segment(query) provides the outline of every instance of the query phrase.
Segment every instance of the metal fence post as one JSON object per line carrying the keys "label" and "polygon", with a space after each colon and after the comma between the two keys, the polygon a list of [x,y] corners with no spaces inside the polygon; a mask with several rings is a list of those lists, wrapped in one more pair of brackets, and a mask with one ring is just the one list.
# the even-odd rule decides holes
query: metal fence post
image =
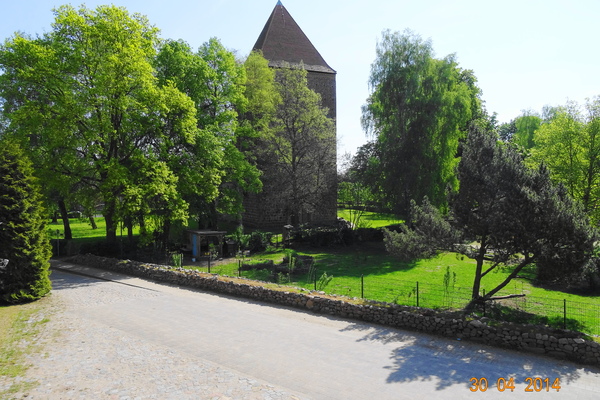
{"label": "metal fence post", "polygon": [[210,275],[211,269],[211,257],[209,253],[208,264],[208,272]]}
{"label": "metal fence post", "polygon": [[361,274],[361,298],[365,299],[364,298],[364,274]]}
{"label": "metal fence post", "polygon": [[314,289],[316,292],[317,288],[317,271],[315,267],[314,272]]}
{"label": "metal fence post", "polygon": [[241,260],[238,260],[238,277],[241,277],[241,269],[242,265],[241,264]]}
{"label": "metal fence post", "polygon": [[483,314],[485,318],[486,315],[486,308],[485,293],[485,289],[483,289]]}
{"label": "metal fence post", "polygon": [[566,299],[564,299],[563,316],[563,329],[566,329],[567,311],[567,303]]}
{"label": "metal fence post", "polygon": [[417,280],[416,285],[416,307],[419,307],[419,283]]}

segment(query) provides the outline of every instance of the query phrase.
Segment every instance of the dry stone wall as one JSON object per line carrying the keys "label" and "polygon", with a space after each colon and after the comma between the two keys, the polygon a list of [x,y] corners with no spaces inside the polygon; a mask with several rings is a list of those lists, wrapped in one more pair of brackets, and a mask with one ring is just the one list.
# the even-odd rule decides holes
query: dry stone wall
{"label": "dry stone wall", "polygon": [[223,279],[217,275],[158,265],[86,255],[79,255],[68,260],[73,263],[104,269],[167,283],[293,307],[317,313],[327,314],[443,336],[456,339],[474,341],[494,346],[520,350],[593,365],[600,365],[600,344],[583,338],[581,333],[541,326],[512,324],[494,324],[486,319],[470,319],[427,309],[383,303],[356,304],[343,297],[324,296],[324,293],[300,289],[300,293],[271,289],[248,282]]}

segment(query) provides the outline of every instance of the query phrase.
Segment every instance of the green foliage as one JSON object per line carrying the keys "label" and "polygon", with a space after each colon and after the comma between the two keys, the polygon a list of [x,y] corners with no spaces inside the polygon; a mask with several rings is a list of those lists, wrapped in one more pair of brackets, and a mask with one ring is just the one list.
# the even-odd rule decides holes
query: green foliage
{"label": "green foliage", "polygon": [[294,225],[298,222],[302,213],[315,213],[324,199],[335,201],[335,186],[333,181],[335,172],[335,151],[336,147],[334,122],[327,115],[327,109],[321,107],[321,96],[307,87],[307,71],[302,67],[292,67],[287,65],[276,72],[276,84],[281,100],[278,105],[270,128],[259,142],[257,148],[257,164],[263,173],[263,181],[268,204],[282,212],[291,219]]}
{"label": "green foliage", "polygon": [[316,286],[318,291],[324,291],[326,288],[331,282],[333,278],[333,276],[332,275],[328,275],[325,271],[318,280]]}
{"label": "green foliage", "polygon": [[471,71],[460,69],[453,55],[440,59],[435,59],[431,43],[408,31],[402,34],[384,31],[376,50],[376,59],[371,68],[370,85],[372,92],[363,108],[363,127],[375,137],[380,158],[381,186],[388,204],[393,205],[395,213],[404,214],[408,212],[411,200],[419,200],[426,196],[437,206],[445,204],[447,187],[457,188],[457,181],[455,173],[459,140],[465,137],[468,122],[480,117],[481,105],[476,80]]}
{"label": "green foliage", "polygon": [[234,231],[231,236],[235,241],[238,245],[239,247],[238,251],[242,253],[242,257],[244,255],[245,251],[248,247],[250,240],[251,235],[245,234],[244,233],[244,229],[242,225],[238,225]]}
{"label": "green foliage", "polygon": [[[248,101],[244,95],[246,80],[246,69],[236,61],[234,55],[229,51],[216,39],[212,38],[201,46],[195,54],[186,42],[168,40],[163,43],[155,60],[155,64],[159,81],[164,85],[172,84],[180,91],[186,93],[195,104],[197,127],[203,136],[208,137],[195,142],[195,148],[186,159],[190,162],[179,169],[184,178],[179,188],[192,207],[192,213],[197,216],[202,226],[215,228],[217,222],[217,214],[222,213],[237,215],[242,211],[242,191],[256,192],[260,190],[259,171],[249,161],[244,151],[246,136],[252,136],[253,132],[246,124],[243,128],[238,125],[238,113],[244,113],[248,106]],[[207,193],[197,192],[204,187],[197,183],[212,179],[218,192]],[[179,165],[180,155],[172,159],[173,164]]]}
{"label": "green foliage", "polygon": [[367,205],[373,198],[372,194],[368,187],[365,186],[358,182],[340,182],[338,185],[338,202],[344,203],[344,204],[348,209],[349,218],[348,220],[353,228],[366,227],[362,219]]}
{"label": "green foliage", "polygon": [[[6,100],[4,111],[10,122],[9,131],[24,143],[42,177],[67,177],[59,180],[49,180],[49,184],[61,193],[73,192],[103,200],[107,240],[115,242],[118,222],[125,221],[130,224],[142,214],[151,214],[161,221],[162,229],[167,231],[171,220],[186,218],[187,205],[177,189],[179,173],[172,163],[173,155],[180,154],[180,165],[186,166],[185,149],[212,143],[209,136],[203,134],[197,129],[193,101],[170,84],[158,85],[151,62],[159,42],[158,31],[141,15],[128,13],[125,9],[113,6],[101,6],[93,11],[83,7],[62,6],[55,10],[55,19],[51,31],[36,39],[28,39],[18,35],[8,40],[0,49],[0,66],[4,72],[0,77],[0,95]],[[195,180],[195,185],[203,187],[202,193],[214,197],[219,180],[213,169],[197,168],[196,178],[205,174],[212,178]],[[214,156],[210,150],[202,154],[210,166]]]}
{"label": "green foliage", "polygon": [[0,303],[17,303],[35,300],[47,294],[51,288],[48,269],[51,250],[46,229],[47,220],[42,207],[38,184],[34,178],[32,166],[22,150],[15,144],[5,140],[0,143],[0,259],[9,259],[8,263],[5,267],[0,266]]}
{"label": "green foliage", "polygon": [[384,241],[387,251],[396,256],[401,260],[406,262],[417,259],[433,257],[439,253],[441,249],[447,249],[451,247],[460,240],[459,234],[451,225],[438,209],[429,202],[428,198],[424,198],[422,206],[418,206],[415,201],[411,201],[411,219],[409,223],[400,225],[400,230],[396,232],[384,228]]}
{"label": "green foliage", "polygon": [[540,117],[531,111],[524,111],[522,115],[518,117],[513,121],[516,129],[511,138],[511,142],[516,144],[526,153],[535,146],[534,137],[535,132],[539,129],[542,121]]}
{"label": "green foliage", "polygon": [[[402,221],[392,214],[386,213],[381,213],[368,211],[362,212],[360,225],[371,229],[384,227],[401,223]],[[347,220],[351,220],[350,210],[344,209],[338,209],[338,216]]]}
{"label": "green foliage", "polygon": [[265,59],[260,51],[253,51],[248,57],[244,63],[247,78],[245,86],[245,95],[248,101],[247,107],[243,116],[243,121],[246,125],[245,128],[249,130],[249,135],[258,138],[269,130],[271,121],[281,101],[281,96],[275,82],[275,70],[269,67],[269,62]]}
{"label": "green foliage", "polygon": [[376,141],[368,141],[367,143],[358,148],[354,156],[351,157],[347,170],[340,181],[342,182],[346,180],[350,182],[355,183],[369,190],[369,201],[379,205],[380,209],[390,210],[394,207],[386,202],[383,186],[383,182],[381,152]]}
{"label": "green foliage", "polygon": [[533,170],[526,167],[522,157],[514,148],[499,143],[493,134],[475,129],[469,135],[458,170],[460,189],[450,200],[451,219],[444,221],[436,208],[425,202],[423,207],[414,207],[412,226],[393,236],[389,235],[386,243],[394,254],[405,255],[421,254],[427,256],[441,250],[457,251],[476,261],[472,298],[479,299],[482,279],[500,266],[510,269],[510,274],[501,282],[487,292],[484,298],[490,298],[508,284],[526,266],[536,262],[541,269],[552,260],[552,272],[558,275],[554,278],[580,276],[592,253],[596,233],[583,211],[568,195],[562,186],[553,185],[546,169]]}
{"label": "green foliage", "polygon": [[179,268],[183,267],[182,266],[183,260],[183,254],[179,253],[172,253],[171,256],[171,264],[176,267]]}
{"label": "green foliage", "polygon": [[451,294],[454,290],[457,279],[457,275],[456,272],[450,272],[450,266],[446,266],[446,271],[443,278],[444,299],[444,303],[447,303],[449,299]]}
{"label": "green foliage", "polygon": [[252,252],[262,252],[266,250],[271,245],[271,241],[273,234],[269,232],[255,231],[250,234],[250,237],[248,243],[248,249]]}
{"label": "green foliage", "polygon": [[546,165],[550,171],[553,180],[563,183],[571,196],[581,201],[586,211],[595,222],[600,221],[600,98],[594,98],[585,104],[585,114],[576,103],[570,103],[566,106],[554,109],[551,118],[538,129],[535,134],[535,146],[531,151],[530,163],[534,165],[542,163]]}

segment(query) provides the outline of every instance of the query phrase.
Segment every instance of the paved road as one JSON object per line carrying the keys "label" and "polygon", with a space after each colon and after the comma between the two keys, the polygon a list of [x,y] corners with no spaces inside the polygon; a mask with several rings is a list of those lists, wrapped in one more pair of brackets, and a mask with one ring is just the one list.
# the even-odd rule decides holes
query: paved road
{"label": "paved road", "polygon": [[[468,398],[489,399],[523,398],[600,399],[600,369],[580,366],[567,362],[378,326],[311,314],[285,308],[168,286],[102,271],[62,264],[63,271],[53,271],[54,296],[62,303],[61,310],[52,319],[62,332],[52,340],[46,356],[35,360],[29,375],[39,377],[40,387],[29,392],[29,398],[50,399],[108,398],[125,399],[144,398],[175,399],[393,399]],[[561,391],[525,392],[527,377],[553,380],[560,377]],[[470,392],[471,377],[486,377],[491,385],[486,392]],[[514,392],[498,390],[494,383],[501,378],[515,377],[516,386]],[[65,269],[96,276],[102,279],[66,273]]]}

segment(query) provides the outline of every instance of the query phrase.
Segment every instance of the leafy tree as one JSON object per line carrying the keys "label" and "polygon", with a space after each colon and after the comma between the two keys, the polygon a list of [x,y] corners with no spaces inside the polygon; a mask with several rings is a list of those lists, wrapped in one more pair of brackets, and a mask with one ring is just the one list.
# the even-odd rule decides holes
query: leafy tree
{"label": "leafy tree", "polygon": [[[48,269],[51,250],[46,228],[47,216],[43,212],[38,183],[34,178],[32,165],[23,152],[16,144],[4,140],[0,142],[0,303],[16,303],[35,300],[47,294],[51,288]],[[1,260],[8,259],[8,264],[4,266]]]}
{"label": "leafy tree", "polygon": [[[440,250],[453,251],[466,255],[476,261],[472,297],[475,301],[481,299],[491,299],[528,265],[538,263],[538,269],[548,264],[543,261],[553,260],[554,279],[579,275],[591,255],[596,234],[583,210],[572,199],[562,185],[552,185],[548,171],[544,167],[529,169],[525,164],[522,157],[513,147],[499,144],[495,135],[487,132],[475,130],[469,135],[458,170],[460,188],[450,199],[450,214],[444,219],[438,209],[425,202],[421,208],[414,204],[412,226],[404,228],[399,234],[387,233],[386,245],[392,253],[411,257],[428,256]],[[480,293],[483,277],[501,267],[510,268],[511,272],[503,282],[488,290],[483,298]]]}
{"label": "leafy tree", "polygon": [[511,138],[511,141],[519,146],[527,153],[535,146],[534,138],[534,134],[540,127],[542,120],[540,117],[531,111],[523,111],[522,115],[518,117],[514,120],[515,130]]}
{"label": "leafy tree", "polygon": [[460,69],[453,54],[441,59],[435,59],[431,43],[408,31],[403,34],[384,31],[376,50],[376,59],[371,68],[370,85],[372,92],[363,108],[363,125],[366,131],[373,134],[378,144],[382,186],[388,203],[393,205],[398,213],[407,213],[411,199],[421,199],[426,195],[436,206],[445,203],[447,187],[456,188],[457,184],[455,173],[459,140],[464,137],[469,122],[481,116],[481,103],[475,77],[471,71]]}
{"label": "leafy tree", "polygon": [[[262,134],[270,130],[271,124],[281,100],[281,96],[275,81],[275,70],[269,67],[269,62],[265,59],[260,51],[253,51],[244,62],[247,80],[245,86],[245,95],[247,99],[247,105],[245,111],[242,115],[243,125],[249,132],[245,135],[254,138],[260,138]],[[255,144],[254,140],[251,144]]]}
{"label": "leafy tree", "polygon": [[259,168],[263,171],[263,182],[267,188],[266,193],[272,197],[269,202],[282,211],[295,225],[300,219],[301,213],[316,213],[323,199],[338,194],[330,190],[334,186],[328,171],[333,170],[331,163],[335,162],[335,129],[333,121],[327,117],[327,109],[322,107],[320,95],[307,87],[307,70],[300,68],[287,66],[279,70],[276,75],[276,83],[281,99],[270,128],[260,143],[261,152],[257,155]]}
{"label": "leafy tree", "polygon": [[368,204],[372,199],[372,195],[370,189],[357,182],[346,181],[338,183],[338,202],[344,203],[348,208],[350,218],[350,222],[354,228],[360,227],[360,222]]}
{"label": "leafy tree", "polygon": [[499,139],[505,142],[510,142],[517,130],[516,124],[514,119],[510,121],[511,122],[501,124],[498,128],[498,131]]}
{"label": "leafy tree", "polygon": [[380,205],[381,210],[390,211],[393,209],[393,205],[386,202],[385,196],[383,193],[383,186],[381,170],[381,152],[376,141],[369,141],[358,148],[356,153],[352,158],[346,174],[350,182],[356,183],[369,190],[370,194],[370,201]]}
{"label": "leafy tree", "polygon": [[[118,222],[132,220],[134,215],[149,212],[164,222],[185,218],[187,206],[176,190],[178,179],[169,158],[186,146],[191,147],[207,139],[197,129],[193,102],[172,85],[158,86],[151,63],[159,41],[156,28],[152,27],[144,16],[136,14],[130,15],[125,9],[112,6],[100,6],[94,12],[82,6],[77,10],[69,5],[55,9],[55,20],[51,31],[40,37],[32,39],[17,35],[6,42],[0,50],[0,96],[5,99],[4,112],[10,121],[11,134],[21,139],[25,148],[30,149],[33,161],[44,176],[61,175],[70,177],[62,182],[49,182],[63,192],[70,192],[76,187],[88,188],[87,193],[99,194],[103,200],[107,240],[115,242]],[[205,193],[213,194],[219,181],[211,178],[198,183],[205,186]],[[212,153],[208,150],[204,155],[211,161]]]}
{"label": "leafy tree", "polygon": [[[248,161],[247,156],[242,150],[245,137],[251,134],[251,130],[241,129],[238,123],[238,111],[245,111],[248,101],[244,95],[246,76],[244,67],[237,62],[233,54],[225,49],[217,39],[211,39],[194,53],[188,44],[182,41],[166,41],[161,47],[155,61],[159,81],[163,84],[171,83],[191,98],[196,106],[197,127],[209,140],[202,142],[197,142],[197,146],[208,145],[205,149],[197,148],[190,152],[190,160],[194,161],[187,167],[179,169],[184,178],[181,183],[180,190],[192,206],[192,212],[199,217],[200,226],[216,227],[218,213],[240,214],[242,206],[242,191],[258,191],[261,186],[258,170]],[[197,182],[202,182],[207,179],[214,179],[213,184],[217,184],[218,191],[213,195],[199,194]],[[198,177],[198,165],[212,158],[206,156],[207,151],[218,155],[209,168],[202,168],[212,173]]]}
{"label": "leafy tree", "polygon": [[576,103],[570,103],[564,107],[554,110],[552,117],[547,123],[543,123],[535,135],[536,146],[531,150],[531,164],[544,163],[549,169],[553,179],[564,184],[572,197],[581,201],[586,211],[595,222],[600,221],[600,98],[594,98],[586,103],[584,113]]}

